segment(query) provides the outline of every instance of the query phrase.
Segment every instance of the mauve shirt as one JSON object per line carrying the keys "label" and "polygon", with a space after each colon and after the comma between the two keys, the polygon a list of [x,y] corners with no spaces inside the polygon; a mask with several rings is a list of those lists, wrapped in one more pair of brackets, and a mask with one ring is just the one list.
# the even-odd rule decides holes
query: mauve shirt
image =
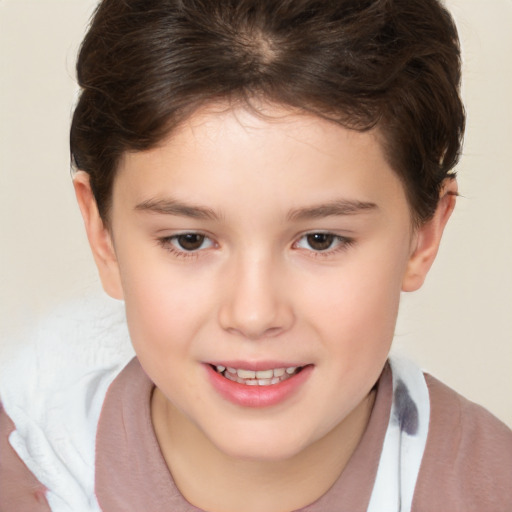
{"label": "mauve shirt", "polygon": [[[512,431],[484,409],[468,401],[430,376],[426,375],[431,401],[431,415],[427,445],[420,470],[412,507],[413,512],[512,512]],[[137,359],[133,359],[113,382],[107,393],[98,426],[96,448],[96,494],[103,512],[197,512],[201,511],[186,501],[175,485],[161,452],[151,423],[150,404],[153,385],[142,369]],[[328,492],[299,512],[366,512],[376,474],[392,401],[392,383],[390,370],[387,364],[378,383],[375,404],[366,430],[343,472]],[[46,512],[50,510],[44,497],[44,489],[11,448],[6,437],[15,428],[6,414],[0,411],[0,512]]]}

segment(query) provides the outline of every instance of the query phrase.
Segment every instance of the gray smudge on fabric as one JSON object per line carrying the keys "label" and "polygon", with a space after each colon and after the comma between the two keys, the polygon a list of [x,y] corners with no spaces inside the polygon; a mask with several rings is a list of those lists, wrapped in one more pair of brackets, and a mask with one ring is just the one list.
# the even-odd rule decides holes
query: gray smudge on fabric
{"label": "gray smudge on fabric", "polygon": [[394,401],[396,406],[395,413],[395,419],[400,426],[400,430],[412,436],[416,435],[418,431],[419,416],[417,407],[410,395],[407,388],[403,382],[404,381],[398,380],[394,394]]}

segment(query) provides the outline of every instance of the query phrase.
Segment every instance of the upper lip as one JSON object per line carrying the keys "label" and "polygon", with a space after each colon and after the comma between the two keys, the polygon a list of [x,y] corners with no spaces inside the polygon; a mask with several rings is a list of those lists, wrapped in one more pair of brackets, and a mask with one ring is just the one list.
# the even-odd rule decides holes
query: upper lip
{"label": "upper lip", "polygon": [[223,366],[227,368],[243,369],[244,370],[260,371],[281,368],[302,367],[307,365],[303,363],[276,361],[275,360],[259,361],[224,360],[217,360],[215,361],[208,361],[208,364],[215,366]]}

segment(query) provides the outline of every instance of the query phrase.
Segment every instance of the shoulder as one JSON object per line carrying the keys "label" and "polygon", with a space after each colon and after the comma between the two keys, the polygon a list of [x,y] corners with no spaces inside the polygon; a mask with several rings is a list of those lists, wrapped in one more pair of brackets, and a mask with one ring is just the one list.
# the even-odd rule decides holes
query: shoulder
{"label": "shoulder", "polygon": [[45,497],[46,489],[34,476],[28,469],[9,443],[8,437],[15,429],[14,424],[5,411],[0,402],[0,494],[1,498],[0,503],[0,512],[16,511],[49,512],[50,510]]}
{"label": "shoulder", "polygon": [[138,360],[134,358],[113,381],[106,396],[103,408],[100,416],[96,440],[96,460],[95,491],[101,510],[139,511],[144,510],[185,510],[186,502],[175,486],[155,435],[151,418],[150,404],[154,385],[144,372]]}
{"label": "shoulder", "polygon": [[[92,299],[64,305],[21,336],[10,352],[0,362],[0,395],[4,410],[1,416],[0,438],[1,444],[1,512],[5,502],[4,494],[18,488],[28,497],[33,491],[33,486],[44,485],[46,499],[53,511],[95,510],[94,481],[95,437],[99,415],[109,386],[131,357],[126,327],[122,319],[122,307]],[[23,486],[9,485],[18,473]],[[35,508],[10,507],[9,511],[40,510]]]}
{"label": "shoulder", "polygon": [[430,396],[431,414],[427,443],[417,483],[413,505],[413,511],[475,511],[504,512],[509,510],[512,503],[512,431],[504,424],[482,407],[469,401],[430,375],[425,375]]}

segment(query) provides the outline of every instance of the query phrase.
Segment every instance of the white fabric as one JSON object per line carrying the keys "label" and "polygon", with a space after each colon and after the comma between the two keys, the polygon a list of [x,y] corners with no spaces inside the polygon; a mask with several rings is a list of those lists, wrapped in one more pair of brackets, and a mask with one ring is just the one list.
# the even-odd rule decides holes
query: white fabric
{"label": "white fabric", "polygon": [[124,319],[123,304],[106,298],[92,298],[71,304],[57,311],[33,332],[19,340],[15,353],[1,359],[8,362],[0,367],[0,398],[7,413],[17,427],[9,439],[12,446],[38,480],[48,489],[47,499],[52,512],[100,512],[94,491],[95,443],[96,430],[101,409],[108,386],[133,355]]}
{"label": "white fabric", "polygon": [[[426,443],[430,418],[430,403],[427,385],[422,371],[412,362],[393,356],[390,360],[393,383],[393,399],[389,422],[385,437],[375,483],[367,512],[410,512],[416,483]],[[396,393],[399,389],[402,399]]]}
{"label": "white fabric", "polygon": [[[121,303],[95,300],[73,304],[57,312],[28,340],[24,340],[15,358],[9,358],[9,364],[0,369],[0,398],[7,413],[16,425],[16,429],[10,436],[10,443],[33,474],[48,489],[47,498],[52,512],[101,512],[94,493],[95,440],[100,411],[109,385],[133,355]],[[390,359],[393,378],[393,404],[368,512],[409,512],[428,431],[430,409],[428,391],[422,372],[412,363],[394,357]]]}

